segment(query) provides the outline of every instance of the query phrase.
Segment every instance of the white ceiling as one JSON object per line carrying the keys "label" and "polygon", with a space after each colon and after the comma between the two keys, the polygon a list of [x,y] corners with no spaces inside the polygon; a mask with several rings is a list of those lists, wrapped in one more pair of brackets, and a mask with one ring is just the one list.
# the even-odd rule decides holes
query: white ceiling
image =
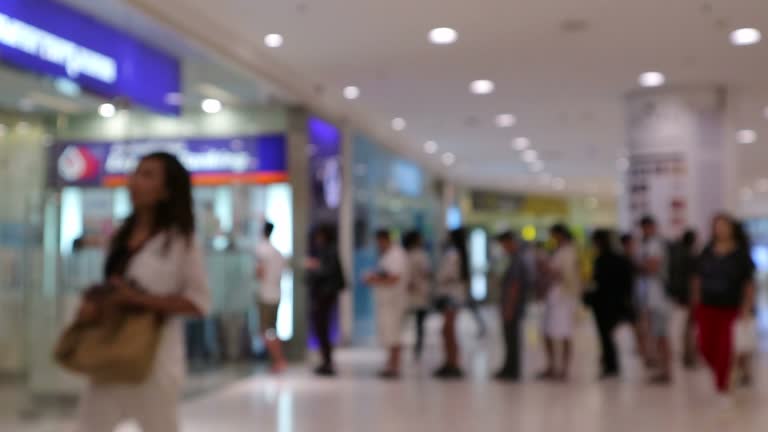
{"label": "white ceiling", "polygon": [[[299,100],[346,118],[430,166],[468,184],[504,189],[542,188],[508,144],[516,136],[529,136],[551,174],[567,179],[569,192],[613,194],[617,177],[616,159],[622,155],[625,142],[623,96],[636,88],[637,74],[654,69],[666,73],[669,85],[723,84],[731,90],[730,128],[752,127],[763,137],[757,144],[735,150],[744,168],[737,171],[740,185],[758,178],[768,164],[768,122],[762,116],[762,107],[768,104],[768,41],[753,47],[734,48],[727,42],[730,29],[747,26],[761,28],[768,40],[768,5],[764,0],[570,0],[376,0],[273,1],[219,0],[124,0],[212,52],[272,82]],[[433,46],[426,41],[429,29],[446,25],[459,30],[459,42],[451,46]],[[442,150],[457,154],[457,165],[445,170],[436,157],[423,154],[422,142],[435,139]],[[470,80],[494,79],[498,91],[488,96],[472,96],[467,89]],[[492,124],[495,114],[513,112],[519,119],[517,127],[500,130]],[[285,35],[285,46],[268,50],[262,43],[264,35],[273,31]],[[351,83],[360,87],[363,95],[356,101],[344,101],[340,89]],[[393,117],[405,117],[409,127],[402,133],[391,132],[388,124]],[[97,2],[68,0],[84,8],[94,8]]]}

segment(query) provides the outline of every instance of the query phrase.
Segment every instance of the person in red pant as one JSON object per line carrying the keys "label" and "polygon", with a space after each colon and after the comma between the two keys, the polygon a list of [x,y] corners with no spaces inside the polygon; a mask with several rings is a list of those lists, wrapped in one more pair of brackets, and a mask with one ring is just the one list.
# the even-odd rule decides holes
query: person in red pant
{"label": "person in red pant", "polygon": [[699,330],[699,343],[702,356],[712,370],[718,392],[727,398],[729,391],[734,349],[733,342],[734,324],[739,317],[749,317],[753,308],[755,291],[753,278],[755,267],[750,255],[749,241],[740,223],[730,216],[721,213],[713,219],[712,238],[699,259],[697,274],[694,279],[692,301]]}

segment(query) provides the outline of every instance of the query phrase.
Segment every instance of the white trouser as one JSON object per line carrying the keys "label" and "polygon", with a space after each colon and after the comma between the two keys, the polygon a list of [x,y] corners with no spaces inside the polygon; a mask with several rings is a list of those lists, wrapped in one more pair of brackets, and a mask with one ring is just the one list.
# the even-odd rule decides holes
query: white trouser
{"label": "white trouser", "polygon": [[90,385],[81,398],[78,425],[74,432],[114,432],[119,425],[126,421],[135,421],[142,432],[179,432],[178,414],[179,384],[174,380],[155,376],[139,386],[116,386]]}

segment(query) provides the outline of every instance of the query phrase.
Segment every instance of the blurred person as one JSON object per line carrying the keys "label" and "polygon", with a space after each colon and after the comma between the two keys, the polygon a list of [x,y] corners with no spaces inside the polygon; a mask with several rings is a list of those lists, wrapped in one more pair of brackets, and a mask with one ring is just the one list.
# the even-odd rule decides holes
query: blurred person
{"label": "blurred person", "polygon": [[[195,224],[189,173],[174,156],[166,153],[154,153],[142,158],[128,185],[133,211],[115,235],[110,245],[105,267],[105,276],[113,293],[109,298],[118,304],[156,311],[165,317],[152,371],[146,381],[137,385],[122,385],[91,382],[82,395],[76,430],[80,432],[112,432],[122,421],[135,420],[143,432],[179,432],[178,409],[179,399],[186,373],[184,353],[183,317],[202,317],[210,307],[210,295],[201,248],[195,241]],[[102,305],[89,300],[83,300],[77,318],[83,322],[97,319]]]}
{"label": "blurred person", "polygon": [[336,374],[333,358],[333,344],[331,332],[334,315],[338,305],[339,297],[345,286],[346,282],[332,228],[325,226],[315,230],[312,237],[312,255],[306,262],[308,284],[310,293],[311,313],[315,334],[319,342],[322,359],[322,363],[315,369],[315,373],[322,376],[332,376]]}
{"label": "blurred person", "polygon": [[271,369],[273,373],[282,373],[287,367],[287,362],[284,356],[281,342],[276,332],[279,306],[281,298],[281,286],[282,276],[286,267],[286,261],[283,256],[271,242],[270,239],[275,227],[273,223],[265,221],[263,227],[263,238],[255,250],[256,264],[256,277],[259,282],[258,301],[258,306],[260,322],[260,328],[272,365]]}
{"label": "blurred person", "polygon": [[645,306],[647,311],[648,325],[648,349],[653,351],[654,355],[652,364],[655,370],[650,379],[650,384],[665,385],[671,383],[671,346],[669,336],[669,328],[672,305],[665,288],[667,249],[665,242],[658,234],[658,227],[654,218],[650,216],[644,216],[639,223],[642,238],[636,264],[638,271],[638,282],[645,296]]}
{"label": "blurred person", "polygon": [[406,309],[409,278],[408,272],[409,267],[407,254],[401,247],[392,241],[390,234],[387,230],[379,230],[376,234],[376,241],[380,257],[377,270],[365,276],[365,282],[374,288],[376,308],[377,329],[380,342],[388,351],[388,357],[385,367],[379,374],[380,378],[389,379],[399,378],[400,370],[401,336],[402,322]]}
{"label": "blurred person", "polygon": [[403,242],[405,250],[408,254],[408,258],[410,267],[409,276],[410,274],[408,289],[411,309],[415,317],[415,322],[416,340],[414,346],[414,355],[417,360],[421,358],[424,344],[425,323],[428,313],[432,278],[433,274],[432,264],[429,255],[423,245],[423,239],[420,233],[416,231],[411,231],[405,235]]}
{"label": "blurred person", "polygon": [[535,243],[534,248],[534,264],[533,283],[534,299],[543,301],[545,299],[550,283],[548,271],[548,266],[550,255],[545,243],[540,241]]}
{"label": "blurred person", "polygon": [[444,352],[444,364],[434,372],[436,378],[462,378],[464,374],[460,366],[460,349],[457,338],[456,323],[460,307],[465,302],[468,295],[470,275],[466,239],[466,232],[464,228],[457,228],[449,233],[449,240],[445,251],[441,259],[437,272],[437,306],[443,315],[443,327],[442,332]]}
{"label": "blurred person", "polygon": [[625,308],[625,320],[632,325],[635,338],[637,353],[647,365],[649,359],[647,345],[647,337],[648,333],[647,326],[647,313],[644,297],[637,279],[637,268],[635,264],[637,261],[637,251],[636,242],[632,234],[626,233],[620,237],[620,242],[623,256],[628,262],[630,266],[631,276],[631,285],[628,289],[628,293],[627,304]]}
{"label": "blurred person", "polygon": [[530,281],[528,270],[520,251],[519,241],[513,233],[508,231],[499,235],[497,239],[504,251],[508,256],[508,264],[501,281],[501,295],[500,302],[505,348],[505,359],[502,368],[496,373],[495,378],[500,380],[519,381],[521,377],[521,331],[525,310],[526,299]]}
{"label": "blurred person", "polygon": [[586,302],[593,310],[601,347],[601,379],[607,379],[618,377],[620,373],[619,357],[613,333],[626,315],[632,284],[632,263],[625,257],[615,252],[611,239],[611,233],[607,230],[596,230],[591,238],[597,253],[594,263],[593,272],[594,289],[585,296]]}
{"label": "blurred person", "polygon": [[564,381],[568,379],[572,353],[572,337],[575,324],[575,316],[581,295],[581,269],[578,255],[571,233],[565,225],[557,224],[550,229],[551,237],[556,245],[556,249],[549,262],[548,271],[550,285],[546,294],[544,324],[544,330],[546,354],[547,361],[545,370],[539,374],[539,379],[554,379]]}
{"label": "blurred person", "polygon": [[696,232],[688,229],[672,247],[669,260],[669,293],[678,305],[686,309],[685,323],[682,336],[683,360],[684,367],[693,368],[696,364],[696,354],[695,319],[689,309],[691,284],[696,270],[697,253],[696,248]]}
{"label": "blurred person", "polygon": [[755,266],[751,258],[749,241],[741,224],[729,215],[720,214],[713,219],[711,239],[699,258],[698,266],[691,297],[691,304],[694,309],[699,332],[699,343],[702,356],[712,371],[718,392],[725,397],[729,393],[734,347],[733,341],[734,325],[738,320],[749,320],[753,313],[755,293],[754,275]]}

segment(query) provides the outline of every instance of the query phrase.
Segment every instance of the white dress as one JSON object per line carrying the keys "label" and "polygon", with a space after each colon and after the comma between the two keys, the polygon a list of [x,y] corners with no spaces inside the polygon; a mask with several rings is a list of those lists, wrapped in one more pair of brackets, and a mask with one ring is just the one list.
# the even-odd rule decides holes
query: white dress
{"label": "white dress", "polygon": [[558,275],[550,287],[546,299],[544,321],[544,332],[547,337],[557,340],[567,339],[572,336],[575,323],[575,317],[581,292],[580,273],[578,255],[574,246],[569,244],[560,247],[550,259],[550,268],[553,274]]}
{"label": "white dress", "polygon": [[389,276],[395,276],[399,278],[397,283],[390,285],[382,285],[374,286],[374,295],[376,307],[376,319],[378,339],[382,346],[387,348],[398,347],[401,343],[401,335],[403,318],[407,309],[408,264],[407,253],[399,246],[393,246],[380,258],[378,270],[384,272]]}
{"label": "white dress", "polygon": [[[122,421],[135,420],[143,432],[177,432],[179,428],[177,414],[179,395],[186,377],[186,366],[184,332],[184,318],[172,316],[164,325],[152,372],[146,382],[139,385],[102,385],[90,384],[81,397],[77,432],[113,432]],[[126,273],[126,278],[136,281],[141,287],[152,294],[161,296],[182,295],[205,313],[210,308],[210,292],[201,248],[194,242],[177,235],[159,234],[152,239],[132,258]]]}

